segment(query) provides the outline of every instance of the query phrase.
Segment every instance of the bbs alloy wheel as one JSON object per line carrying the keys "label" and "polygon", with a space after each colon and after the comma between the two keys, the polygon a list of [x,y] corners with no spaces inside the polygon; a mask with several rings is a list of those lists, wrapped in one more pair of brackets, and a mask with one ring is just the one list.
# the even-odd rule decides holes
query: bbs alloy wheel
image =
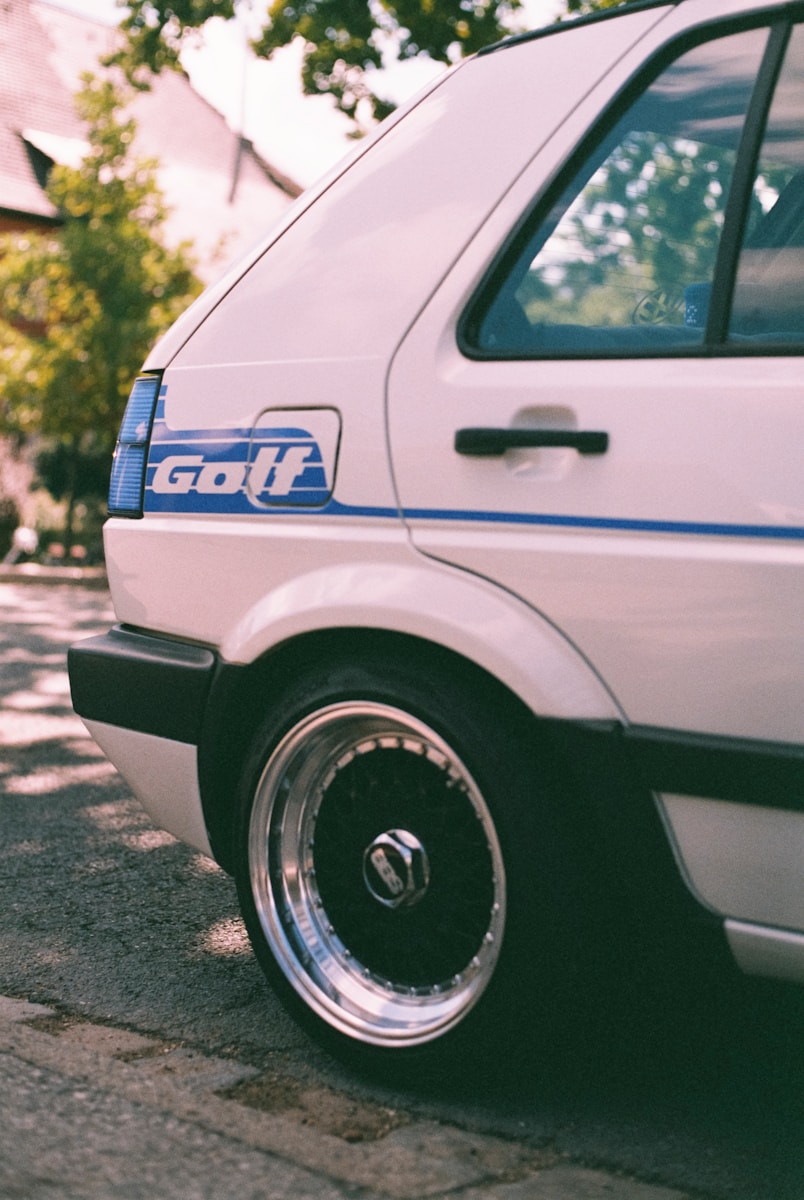
{"label": "bbs alloy wheel", "polygon": [[390,1048],[420,1045],[435,1040],[460,1023],[477,1002],[492,978],[500,951],[506,914],[506,884],[502,855],[492,816],[476,783],[456,751],[426,723],[387,702],[344,700],[320,706],[297,721],[270,752],[254,789],[247,834],[247,867],[253,943],[263,939],[277,968],[300,1000],[330,1029],[366,1045]]}

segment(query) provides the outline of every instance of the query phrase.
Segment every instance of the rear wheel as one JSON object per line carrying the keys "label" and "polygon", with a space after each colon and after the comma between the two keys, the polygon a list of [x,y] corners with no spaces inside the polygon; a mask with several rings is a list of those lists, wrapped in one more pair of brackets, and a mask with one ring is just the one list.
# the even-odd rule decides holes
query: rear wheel
{"label": "rear wheel", "polygon": [[284,716],[270,719],[261,730],[245,773],[237,877],[242,909],[253,947],[268,977],[297,1014],[335,1049],[361,1046],[386,1051],[440,1044],[484,1012],[500,1015],[505,986],[538,957],[538,933],[555,927],[532,908],[537,893],[548,894],[544,877],[533,878],[532,818],[544,805],[544,794],[527,765],[531,757],[501,713],[485,707],[442,679],[422,680],[404,664],[350,664],[302,675],[273,708]]}

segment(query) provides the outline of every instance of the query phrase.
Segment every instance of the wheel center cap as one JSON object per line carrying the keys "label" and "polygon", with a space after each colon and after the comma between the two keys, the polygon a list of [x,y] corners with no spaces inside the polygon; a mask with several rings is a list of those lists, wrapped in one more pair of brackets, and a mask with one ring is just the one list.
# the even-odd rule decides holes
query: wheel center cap
{"label": "wheel center cap", "polygon": [[416,836],[405,830],[393,829],[379,835],[365,850],[363,860],[363,877],[370,894],[382,905],[393,909],[418,903],[426,893],[430,877],[429,861],[424,846]]}

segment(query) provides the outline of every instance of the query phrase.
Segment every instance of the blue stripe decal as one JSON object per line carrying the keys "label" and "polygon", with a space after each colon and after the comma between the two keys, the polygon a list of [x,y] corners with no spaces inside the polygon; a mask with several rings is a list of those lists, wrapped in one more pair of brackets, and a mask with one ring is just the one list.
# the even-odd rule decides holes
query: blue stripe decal
{"label": "blue stripe decal", "polygon": [[801,541],[804,537],[804,527],[771,525],[737,525],[713,522],[689,522],[537,513],[393,507],[341,504],[333,496],[336,444],[332,439],[324,453],[312,429],[290,423],[292,419],[303,419],[313,427],[325,420],[338,421],[331,410],[274,410],[278,423],[274,427],[174,430],[165,423],[166,385],[161,386],[156,409],[146,475],[145,512],[233,515],[297,515],[478,524],[527,526],[547,529],[590,530],[751,539]]}
{"label": "blue stripe decal", "polygon": [[394,509],[343,505],[333,499],[321,512],[325,515],[335,515],[383,518],[401,515],[405,520],[524,525],[549,528],[581,529],[739,538],[799,540],[804,539],[804,527],[765,525],[735,525],[711,522],[690,522],[641,519],[572,516],[556,514],[439,509],[405,508],[400,514]]}

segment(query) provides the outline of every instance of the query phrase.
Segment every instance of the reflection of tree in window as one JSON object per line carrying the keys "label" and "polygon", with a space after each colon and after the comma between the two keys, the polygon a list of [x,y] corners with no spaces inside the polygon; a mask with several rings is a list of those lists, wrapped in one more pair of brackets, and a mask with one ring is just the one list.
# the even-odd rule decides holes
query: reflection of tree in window
{"label": "reflection of tree in window", "polygon": [[712,278],[727,189],[735,152],[649,132],[629,132],[601,166],[560,221],[551,239],[536,258],[516,295],[532,323],[543,321],[598,325],[629,325],[641,297],[660,291],[668,298],[663,322],[684,324],[683,293],[684,286]]}
{"label": "reflection of tree in window", "polygon": [[[479,347],[495,353],[563,353],[657,349],[701,344],[729,190],[745,117],[768,36],[767,29],[757,28],[731,34],[694,47],[670,64],[634,102],[558,198],[551,213],[540,224],[484,309],[476,336]],[[760,210],[760,195],[751,202]]]}

